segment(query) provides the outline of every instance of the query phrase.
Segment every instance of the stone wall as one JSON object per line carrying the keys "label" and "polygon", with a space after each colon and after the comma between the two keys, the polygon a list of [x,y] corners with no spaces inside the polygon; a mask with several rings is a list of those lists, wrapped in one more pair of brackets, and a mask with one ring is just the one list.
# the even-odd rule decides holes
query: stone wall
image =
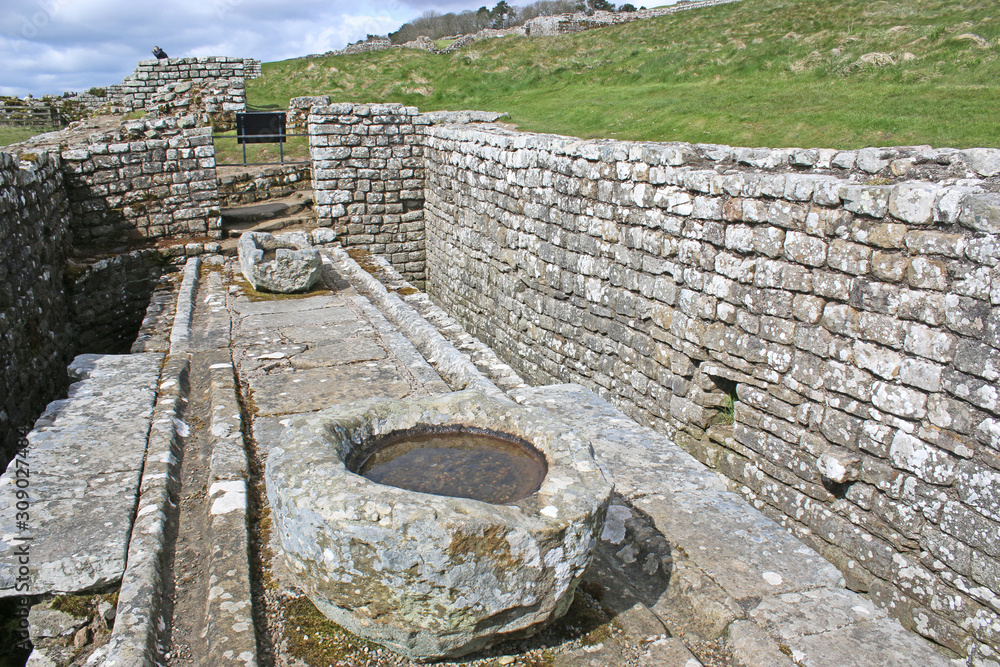
{"label": "stone wall", "polygon": [[530,20],[523,27],[524,34],[533,37],[567,34],[676,13],[682,11],[738,2],[740,0],[703,0],[698,2],[680,2],[670,6],[632,12],[617,12],[599,11],[588,14],[583,12],[549,16],[540,16]]}
{"label": "stone wall", "polygon": [[128,354],[143,321],[150,298],[163,271],[168,266],[167,259],[156,249],[144,249],[116,255],[87,264],[76,274],[71,274],[66,283],[69,318],[74,328],[73,356],[86,353],[117,354]]}
{"label": "stone wall", "polygon": [[194,126],[194,118],[182,116],[125,121],[117,130],[91,135],[84,144],[72,144],[61,151],[72,212],[71,230],[74,245],[101,245],[133,239],[151,239],[179,236],[221,237],[221,222],[211,128]]}
{"label": "stone wall", "polygon": [[810,543],[842,569],[851,587],[867,592],[911,628],[983,666],[1000,645],[1000,370],[1000,150],[869,149],[854,151],[740,149],[721,146],[593,141],[446,125],[425,128],[428,292],[533,383],[578,382],[598,392],[639,420],[671,435],[697,457],[725,474],[750,501]]}
{"label": "stone wall", "polygon": [[326,55],[347,55],[385,50],[391,48],[392,44],[387,36],[373,36],[368,39],[349,44],[344,49],[327,53]]}
{"label": "stone wall", "polygon": [[416,132],[424,121],[417,117],[417,109],[396,104],[367,105],[349,104],[313,105],[307,121],[313,170],[312,179],[319,225],[332,227],[345,247],[360,246],[385,257],[408,280],[423,287],[425,276],[424,226],[423,218],[424,180],[422,136]]}
{"label": "stone wall", "polygon": [[201,88],[226,81],[227,98],[223,106],[225,111],[245,111],[246,101],[244,84],[247,70],[259,76],[260,62],[249,59],[230,57],[198,57],[140,61],[134,72],[119,84],[109,87],[108,92],[113,105],[127,111],[146,108],[157,91],[163,86],[180,82],[190,82]]}
{"label": "stone wall", "polygon": [[244,79],[246,80],[258,78],[262,75],[262,65],[261,61],[255,59],[245,58],[244,61]]}
{"label": "stone wall", "polygon": [[69,351],[71,332],[66,315],[62,268],[65,258],[69,213],[58,157],[40,153],[20,165],[8,154],[0,152],[0,243],[4,258],[0,265],[0,383],[0,470],[4,469],[18,444],[20,427],[26,433],[47,403],[68,385],[65,369],[72,357]]}
{"label": "stone wall", "polygon": [[[192,117],[151,118],[126,122],[111,131],[107,123],[88,124],[45,135],[0,151],[0,244],[7,248],[0,272],[0,470],[18,445],[18,429],[29,428],[46,404],[60,395],[67,385],[65,366],[79,352],[112,353],[127,351],[138,330],[157,278],[173,258],[219,251],[219,244],[205,240],[222,235],[211,129],[194,127]],[[177,236],[178,245],[122,253],[122,241]]]}
{"label": "stone wall", "polygon": [[226,78],[201,85],[186,81],[167,84],[159,88],[147,102],[146,111],[160,116],[175,115],[194,115],[197,125],[211,125],[216,131],[226,131],[235,127],[236,113],[243,110],[243,106],[234,104],[232,99],[238,94],[241,99],[245,95],[241,85],[236,91],[232,87],[232,82]]}
{"label": "stone wall", "polygon": [[311,107],[318,105],[321,106],[329,105],[330,101],[330,96],[305,96],[293,98],[289,101],[289,108],[286,114],[286,132],[290,134],[302,133],[303,134],[308,131],[308,118]]}
{"label": "stone wall", "polygon": [[311,164],[298,164],[276,165],[247,171],[240,167],[222,168],[218,169],[218,183],[220,203],[223,208],[232,207],[289,196],[295,191],[311,189]]}

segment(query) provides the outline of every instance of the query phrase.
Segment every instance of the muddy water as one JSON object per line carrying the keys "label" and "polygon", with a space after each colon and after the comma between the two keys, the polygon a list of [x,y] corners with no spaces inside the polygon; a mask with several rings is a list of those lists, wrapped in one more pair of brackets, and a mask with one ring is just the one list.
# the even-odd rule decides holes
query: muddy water
{"label": "muddy water", "polygon": [[543,455],[526,443],[485,434],[462,431],[407,433],[388,438],[358,467],[358,473],[375,482],[414,491],[438,495],[473,499],[494,504],[511,504],[537,491],[548,470]]}

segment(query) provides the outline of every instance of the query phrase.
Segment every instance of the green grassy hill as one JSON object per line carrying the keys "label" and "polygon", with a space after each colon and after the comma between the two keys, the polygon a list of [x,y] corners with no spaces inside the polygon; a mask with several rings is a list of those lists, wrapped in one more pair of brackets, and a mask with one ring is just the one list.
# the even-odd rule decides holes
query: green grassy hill
{"label": "green grassy hill", "polygon": [[293,96],[328,93],[337,101],[400,102],[427,110],[474,108],[510,112],[513,121],[525,130],[581,136],[654,141],[682,140],[746,146],[857,147],[876,145],[1000,146],[1000,4],[993,0],[745,0],[735,3],[566,36],[547,38],[506,38],[481,41],[447,56],[406,49],[347,56],[307,58],[263,64],[263,77],[247,83],[251,105],[284,107]]}

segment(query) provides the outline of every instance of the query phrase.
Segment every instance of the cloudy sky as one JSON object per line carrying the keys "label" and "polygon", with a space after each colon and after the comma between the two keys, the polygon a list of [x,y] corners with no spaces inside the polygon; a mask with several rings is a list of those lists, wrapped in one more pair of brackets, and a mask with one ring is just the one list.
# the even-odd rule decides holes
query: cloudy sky
{"label": "cloudy sky", "polygon": [[339,49],[370,34],[386,34],[430,9],[443,13],[496,4],[485,0],[296,0],[290,3],[273,0],[0,0],[0,95],[56,94],[118,83],[133,70],[139,60],[152,58],[151,48],[158,44],[172,57],[224,55],[250,57],[270,61]]}

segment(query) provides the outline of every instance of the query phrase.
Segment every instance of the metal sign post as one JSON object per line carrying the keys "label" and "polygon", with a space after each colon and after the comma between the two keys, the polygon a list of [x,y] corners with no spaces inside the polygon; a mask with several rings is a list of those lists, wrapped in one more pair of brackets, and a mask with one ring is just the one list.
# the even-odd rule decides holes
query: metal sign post
{"label": "metal sign post", "polygon": [[280,161],[283,165],[283,146],[286,139],[286,112],[247,112],[237,114],[236,118],[237,132],[237,142],[243,146],[244,165],[246,162],[246,144],[251,143],[279,143]]}
{"label": "metal sign post", "polygon": [[[245,112],[236,114],[236,138],[238,145],[242,145],[243,160],[241,165],[246,166],[273,164],[273,162],[255,163],[248,163],[247,156],[247,144],[268,143],[279,143],[280,164],[307,164],[309,160],[284,162],[284,143],[291,137],[308,137],[306,133],[293,133],[289,134],[286,130],[286,111],[276,112]],[[213,134],[213,139],[232,139],[232,134]],[[217,163],[217,166],[240,166],[240,163]]]}

